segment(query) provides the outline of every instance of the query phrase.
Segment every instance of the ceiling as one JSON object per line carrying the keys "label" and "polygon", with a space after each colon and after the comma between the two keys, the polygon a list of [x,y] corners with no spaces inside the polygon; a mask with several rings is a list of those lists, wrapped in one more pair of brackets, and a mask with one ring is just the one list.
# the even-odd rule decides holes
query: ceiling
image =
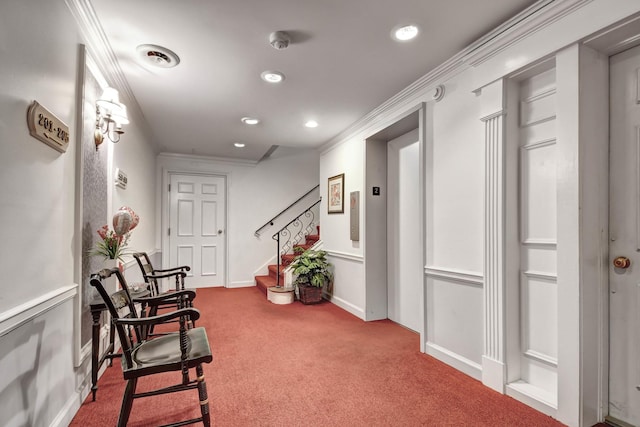
{"label": "ceiling", "polygon": [[[151,129],[154,142],[160,151],[258,161],[275,146],[316,148],[330,140],[385,101],[478,39],[535,2],[531,0],[242,0],[91,0],[98,20],[129,86]],[[176,68],[152,68],[140,61],[136,48],[142,44],[155,44],[170,49],[181,58]],[[389,36],[394,26],[415,22],[421,32],[413,41],[398,43]],[[292,37],[288,49],[278,50],[269,45],[269,34],[275,31],[285,31]],[[260,75],[264,70],[278,70],[287,76],[282,83],[272,84],[261,80]],[[242,124],[241,117],[258,117],[262,122],[254,126]],[[309,119],[315,119],[320,126],[310,129],[303,125]],[[233,147],[236,142],[245,144],[244,148]]]}

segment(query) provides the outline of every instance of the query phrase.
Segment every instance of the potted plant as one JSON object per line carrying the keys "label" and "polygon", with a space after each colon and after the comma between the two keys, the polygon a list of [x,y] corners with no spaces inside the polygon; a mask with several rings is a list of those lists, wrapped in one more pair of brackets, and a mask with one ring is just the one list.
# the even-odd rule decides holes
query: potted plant
{"label": "potted plant", "polygon": [[295,278],[294,285],[298,288],[299,298],[303,304],[313,304],[322,301],[322,291],[325,285],[331,281],[333,277],[331,270],[332,264],[329,263],[326,257],[327,251],[309,249],[298,255],[291,264]]}

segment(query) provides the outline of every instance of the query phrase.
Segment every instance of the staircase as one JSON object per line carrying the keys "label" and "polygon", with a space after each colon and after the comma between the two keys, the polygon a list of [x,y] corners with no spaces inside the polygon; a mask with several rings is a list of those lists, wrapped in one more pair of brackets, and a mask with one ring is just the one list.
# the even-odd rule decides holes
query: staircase
{"label": "staircase", "polygon": [[[269,275],[259,275],[255,276],[256,287],[261,290],[266,296],[269,288],[277,286],[278,265],[274,264],[268,266]],[[285,286],[285,276],[284,272],[294,259],[296,255],[292,253],[289,253],[281,255],[281,261],[279,275],[280,273],[280,286]],[[305,236],[305,243],[296,245],[293,247],[300,247],[306,250],[312,247],[319,239],[320,226],[316,226],[317,234],[312,234]]]}

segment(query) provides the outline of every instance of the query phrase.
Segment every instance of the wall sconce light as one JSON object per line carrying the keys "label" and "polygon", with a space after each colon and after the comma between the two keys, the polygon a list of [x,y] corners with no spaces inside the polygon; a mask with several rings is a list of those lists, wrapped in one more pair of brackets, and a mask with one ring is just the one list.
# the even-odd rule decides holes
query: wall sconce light
{"label": "wall sconce light", "polygon": [[114,143],[119,142],[121,136],[124,132],[121,126],[129,123],[125,104],[119,103],[119,95],[117,90],[111,87],[107,87],[100,98],[96,102],[96,129],[94,135],[96,150],[103,141],[105,136]]}

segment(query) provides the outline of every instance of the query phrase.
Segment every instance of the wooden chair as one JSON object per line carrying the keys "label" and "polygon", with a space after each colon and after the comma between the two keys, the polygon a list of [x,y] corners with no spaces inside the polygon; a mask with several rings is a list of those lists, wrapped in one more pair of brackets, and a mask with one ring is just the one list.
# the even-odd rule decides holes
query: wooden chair
{"label": "wooden chair", "polygon": [[[159,282],[160,279],[169,278],[174,278],[175,282],[175,291],[180,291],[185,289],[184,283],[184,279],[190,270],[190,266],[182,266],[165,269],[155,269],[152,264],[148,255],[146,252],[139,252],[132,254],[138,264],[145,282],[152,296],[156,296],[161,295],[160,291]],[[177,305],[176,308],[184,308]],[[155,312],[150,314],[155,316]]]}
{"label": "wooden chair", "polygon": [[[157,315],[159,309],[167,308],[176,309],[192,307],[192,299],[185,300],[183,299],[175,299],[167,298],[168,293],[160,293],[159,279],[167,278],[175,280],[175,291],[185,291],[184,280],[187,274],[190,270],[190,266],[182,266],[166,269],[154,269],[147,252],[138,252],[133,255],[142,273],[143,279],[146,284],[151,296],[158,297],[163,296],[165,297],[163,302],[149,308],[149,315],[153,316]],[[148,333],[153,335],[153,328],[151,328]]]}
{"label": "wooden chair", "polygon": [[160,293],[158,279],[175,277],[175,291],[184,290],[184,278],[191,269],[189,266],[182,266],[165,269],[155,269],[152,264],[148,255],[146,252],[138,252],[133,254],[140,268],[144,280],[147,285],[152,287],[151,291],[153,296]]}
{"label": "wooden chair", "polygon": [[[151,317],[139,317],[125,280],[118,268],[103,270],[91,277],[90,284],[97,289],[109,310],[122,346],[122,363],[123,375],[127,383],[118,422],[119,427],[126,426],[131,412],[134,399],[198,388],[201,417],[166,425],[177,426],[200,422],[209,427],[210,418],[207,393],[202,364],[210,363],[213,359],[205,329],[201,327],[188,329],[187,322],[197,320],[200,315],[199,311],[192,307],[185,308]],[[182,379],[178,384],[136,394],[136,387],[138,378],[170,371],[180,371]],[[178,318],[180,326],[178,332],[170,333],[149,340],[145,339],[144,329]],[[123,288],[109,296],[101,281],[114,273]],[[196,369],[196,378],[190,379],[190,369]]]}

